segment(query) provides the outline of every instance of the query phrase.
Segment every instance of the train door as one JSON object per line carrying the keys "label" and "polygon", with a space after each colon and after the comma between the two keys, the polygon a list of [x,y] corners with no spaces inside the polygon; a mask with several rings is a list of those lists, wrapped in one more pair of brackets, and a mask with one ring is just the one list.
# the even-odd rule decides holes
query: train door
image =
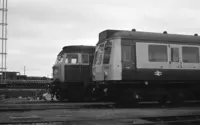
{"label": "train door", "polygon": [[89,54],[85,54],[87,53],[83,54],[85,53],[81,54],[81,73],[82,77],[81,75],[82,81],[85,81],[86,82],[90,80],[91,73],[90,69],[89,60]]}
{"label": "train door", "polygon": [[181,51],[182,49],[180,45],[169,45],[169,69],[172,69],[170,70],[174,72],[168,72],[164,75],[169,77],[165,77],[169,80],[177,80],[184,79],[183,77],[185,73],[183,72],[182,71],[182,67],[183,65],[182,60],[182,56]]}
{"label": "train door", "polygon": [[200,73],[199,68],[200,68],[199,59],[199,47],[197,46],[185,45],[183,46],[182,47],[182,60],[183,64],[182,62],[183,65],[182,66],[183,70],[187,70],[188,71],[183,74],[185,80],[199,80],[199,71]]}
{"label": "train door", "polygon": [[89,62],[90,74],[90,78],[92,81],[92,68],[94,57],[94,53],[90,54],[89,55]]}
{"label": "train door", "polygon": [[122,79],[125,80],[134,80],[136,77],[136,72],[135,67],[136,69],[135,58],[135,45],[133,41],[134,40],[126,40],[122,39],[121,46],[122,44],[122,53],[121,51],[122,59]]}
{"label": "train door", "polygon": [[170,52],[169,50],[170,54],[170,59],[169,63],[170,65],[169,64],[170,67],[168,68],[173,69],[181,69],[182,67],[182,61],[181,50],[181,46],[179,45],[169,45],[170,47],[169,46]]}

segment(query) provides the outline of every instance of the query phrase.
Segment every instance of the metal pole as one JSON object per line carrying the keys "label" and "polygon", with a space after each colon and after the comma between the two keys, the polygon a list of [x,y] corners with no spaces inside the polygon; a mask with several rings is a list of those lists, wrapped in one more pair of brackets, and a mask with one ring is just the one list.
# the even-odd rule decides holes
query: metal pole
{"label": "metal pole", "polygon": [[0,1],[0,3],[1,7],[0,5],[2,12],[2,21],[1,19],[2,23],[1,21],[2,25],[2,37],[1,35],[2,41],[2,53],[1,57],[2,55],[1,68],[1,73],[2,71],[1,79],[1,83],[3,83],[3,62],[4,64],[3,60],[3,56],[4,58],[3,53],[3,46],[4,48],[3,43],[3,1]]}
{"label": "metal pole", "polygon": [[6,80],[6,76],[7,62],[6,63],[7,56],[6,58],[7,54],[7,0],[0,0],[0,11],[2,11],[2,17],[0,25],[1,25],[2,29],[2,33],[0,38],[2,41],[1,46],[2,44],[2,49],[1,56],[2,60],[1,61],[1,74],[2,72],[1,79],[1,83],[5,82],[4,81],[5,78]]}
{"label": "metal pole", "polygon": [[5,57],[4,52],[4,8],[5,10],[4,5],[4,0],[2,2],[2,64],[3,74],[2,83],[4,80],[5,73],[4,68],[4,55]]}
{"label": "metal pole", "polygon": [[[5,9],[5,39],[6,37],[5,42],[5,70],[6,72],[7,70],[7,0],[6,0],[5,7],[6,11]],[[5,71],[5,78],[6,79],[7,79],[6,75],[7,76]]]}

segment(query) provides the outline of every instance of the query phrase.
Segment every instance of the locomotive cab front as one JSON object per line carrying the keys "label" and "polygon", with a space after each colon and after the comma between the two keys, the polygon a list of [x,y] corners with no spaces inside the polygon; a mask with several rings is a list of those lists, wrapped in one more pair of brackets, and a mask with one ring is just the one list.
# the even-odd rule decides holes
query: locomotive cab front
{"label": "locomotive cab front", "polygon": [[61,72],[62,72],[63,69],[61,68],[63,67],[64,55],[63,56],[62,52],[60,52],[57,57],[56,61],[52,68],[53,68],[53,81],[63,81]]}
{"label": "locomotive cab front", "polygon": [[97,46],[95,51],[95,55],[93,65],[93,80],[99,83],[113,83],[118,82],[124,80],[128,81],[133,80],[135,80],[136,76],[135,72],[136,68],[135,58],[135,44],[133,44],[132,40],[122,39],[118,37],[115,37],[113,38],[101,41]]}
{"label": "locomotive cab front", "polygon": [[120,74],[121,70],[121,66],[122,66],[120,62],[121,58],[120,56],[121,50],[117,44],[121,44],[120,43],[118,39],[112,39],[105,41],[99,44],[96,48],[94,60],[93,65],[93,81],[99,82],[99,83],[103,84],[106,79],[106,81],[121,80],[121,76]]}
{"label": "locomotive cab front", "polygon": [[132,41],[133,40],[123,39],[119,38],[121,37],[113,37],[106,39],[101,40],[102,39],[100,36],[100,40],[98,44],[95,51],[95,55],[93,65],[93,81],[95,81],[97,89],[98,89],[100,93],[104,93],[103,96],[108,99],[109,98],[112,100],[116,98],[117,97],[112,95],[120,94],[121,93],[119,88],[124,87],[126,88],[124,82],[124,81],[129,82],[131,82],[136,79],[136,70],[135,65],[136,67],[135,58],[135,46]]}
{"label": "locomotive cab front", "polygon": [[[94,49],[96,49],[92,46],[64,46],[62,52],[62,59],[59,58],[57,59],[61,61],[57,61],[56,65],[54,65],[53,69],[54,79],[56,79],[57,80],[53,80],[57,83],[56,86],[57,91],[58,89],[57,96],[60,99],[77,100],[81,100],[83,99],[85,95],[85,91],[89,84],[91,83],[92,79],[92,69],[91,64],[92,64]],[[60,53],[59,57],[61,55]]]}
{"label": "locomotive cab front", "polygon": [[[89,54],[85,53],[67,53],[66,56],[64,64],[65,62],[64,70],[65,68],[64,72],[65,76],[64,75],[65,82],[73,82],[70,84],[77,84],[79,82],[83,84],[83,81],[89,81],[90,77],[91,76],[87,74],[92,74],[90,73],[89,64],[90,64],[89,59]],[[76,83],[73,83],[74,82]]]}

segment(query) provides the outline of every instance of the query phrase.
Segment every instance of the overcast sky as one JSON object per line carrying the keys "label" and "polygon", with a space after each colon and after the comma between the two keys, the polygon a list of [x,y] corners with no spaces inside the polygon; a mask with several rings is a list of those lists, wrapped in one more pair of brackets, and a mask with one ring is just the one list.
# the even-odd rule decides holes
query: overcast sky
{"label": "overcast sky", "polygon": [[26,66],[26,74],[33,76],[47,76],[52,74],[52,67],[55,61],[57,54],[59,53],[63,46],[72,45],[95,45],[98,40],[98,33],[106,29],[111,29],[130,30],[134,28],[140,31],[159,32],[168,31],[168,33],[189,34],[200,33],[200,1],[198,0],[8,0],[8,53],[7,66],[9,71],[20,71],[23,75],[23,67]]}

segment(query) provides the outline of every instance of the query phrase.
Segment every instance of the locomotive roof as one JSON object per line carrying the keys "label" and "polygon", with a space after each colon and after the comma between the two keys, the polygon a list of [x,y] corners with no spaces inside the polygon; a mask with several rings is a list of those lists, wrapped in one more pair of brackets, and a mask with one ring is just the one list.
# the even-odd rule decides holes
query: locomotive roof
{"label": "locomotive roof", "polygon": [[191,43],[200,44],[200,38],[199,36],[189,35],[174,34],[160,33],[148,32],[134,31],[118,30],[106,30],[99,33],[99,42],[97,44],[101,43],[102,42],[107,39],[117,37],[125,38],[129,39],[142,40],[146,40],[161,41],[174,42],[178,42]]}
{"label": "locomotive roof", "polygon": [[82,45],[78,45],[76,46],[64,46],[62,50],[63,53],[94,53],[95,49],[95,46],[90,46]]}

